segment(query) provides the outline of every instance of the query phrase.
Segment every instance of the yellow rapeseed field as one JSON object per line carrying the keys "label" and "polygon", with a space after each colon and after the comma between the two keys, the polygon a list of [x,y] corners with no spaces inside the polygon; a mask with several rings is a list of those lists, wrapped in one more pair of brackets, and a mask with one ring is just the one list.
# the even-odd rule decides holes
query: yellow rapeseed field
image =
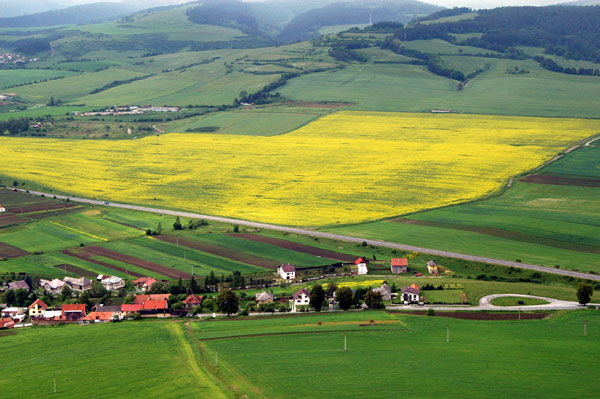
{"label": "yellow rapeseed field", "polygon": [[281,136],[267,137],[208,134],[170,134],[136,140],[67,140],[0,137],[2,160],[0,173],[18,179],[30,180],[67,193],[115,201],[145,204],[281,224],[310,226],[367,221],[470,200],[496,191],[511,176],[535,167],[574,142],[600,131],[598,121],[591,120],[489,116],[356,112],[340,112],[326,116],[295,131]]}

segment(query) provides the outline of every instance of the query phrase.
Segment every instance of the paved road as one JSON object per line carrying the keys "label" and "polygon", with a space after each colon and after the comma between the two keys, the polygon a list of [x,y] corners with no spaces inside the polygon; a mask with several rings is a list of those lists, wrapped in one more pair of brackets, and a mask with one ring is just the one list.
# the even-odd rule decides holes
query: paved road
{"label": "paved road", "polygon": [[415,251],[421,253],[465,260],[538,271],[548,273],[568,276],[585,279],[600,281],[600,275],[594,275],[585,273],[540,266],[485,257],[469,255],[402,244],[379,240],[375,240],[296,228],[248,221],[230,218],[213,216],[187,212],[177,211],[133,205],[76,197],[53,194],[34,191],[29,191],[30,194],[67,199],[76,202],[120,208],[167,215],[208,220],[262,229],[267,229],[316,237],[359,243],[365,242],[369,245],[385,247],[405,251]]}
{"label": "paved road", "polygon": [[[535,296],[518,294],[495,294],[481,297],[477,306],[433,305],[418,306],[412,305],[395,305],[387,306],[386,309],[398,310],[417,309],[428,309],[452,311],[515,311],[555,310],[566,310],[583,309],[589,306],[593,306],[600,307],[600,304],[594,304],[582,305],[577,302],[571,301],[558,300],[553,298]],[[491,304],[492,299],[501,297],[517,297],[537,299],[543,300],[550,303],[540,305],[506,306],[496,306]]]}

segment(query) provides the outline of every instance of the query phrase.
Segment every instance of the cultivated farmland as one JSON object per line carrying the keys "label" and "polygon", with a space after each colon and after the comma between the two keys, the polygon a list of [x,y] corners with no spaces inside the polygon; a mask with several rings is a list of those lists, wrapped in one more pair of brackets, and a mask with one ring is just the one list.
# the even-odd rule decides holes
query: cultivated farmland
{"label": "cultivated farmland", "polygon": [[[21,159],[19,164],[7,164],[3,173],[22,179],[36,181],[53,189],[103,199],[173,207],[207,213],[292,225],[319,225],[368,221],[467,201],[495,192],[513,175],[533,168],[571,144],[597,132],[597,122],[589,120],[453,115],[427,115],[341,112],[326,116],[289,134],[271,137],[172,134],[133,141],[70,142],[67,150],[65,142],[42,139],[27,139],[27,146],[22,145],[23,139],[2,138],[0,142],[8,155]],[[52,161],[45,156],[46,151],[54,154]],[[74,170],[73,161],[83,166]]]}

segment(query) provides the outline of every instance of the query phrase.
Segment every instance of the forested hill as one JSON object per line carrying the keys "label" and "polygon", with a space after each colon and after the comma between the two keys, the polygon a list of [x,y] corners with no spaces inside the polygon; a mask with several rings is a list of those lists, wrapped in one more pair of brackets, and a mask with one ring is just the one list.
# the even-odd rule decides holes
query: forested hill
{"label": "forested hill", "polygon": [[461,44],[474,46],[507,53],[511,47],[522,46],[543,47],[547,53],[562,56],[566,58],[588,60],[596,63],[600,62],[600,6],[579,7],[575,6],[549,6],[547,7],[506,7],[489,10],[480,10],[475,18],[458,20],[452,22],[430,23],[418,23],[397,34],[399,38],[410,40],[437,38],[453,42],[457,40],[455,34],[480,34],[462,41]]}
{"label": "forested hill", "polygon": [[10,28],[17,27],[31,27],[61,25],[72,24],[82,24],[105,21],[129,14],[138,8],[129,6],[124,3],[99,2],[95,3],[75,6],[53,11],[49,11],[15,17],[4,18],[0,18],[0,27]]}

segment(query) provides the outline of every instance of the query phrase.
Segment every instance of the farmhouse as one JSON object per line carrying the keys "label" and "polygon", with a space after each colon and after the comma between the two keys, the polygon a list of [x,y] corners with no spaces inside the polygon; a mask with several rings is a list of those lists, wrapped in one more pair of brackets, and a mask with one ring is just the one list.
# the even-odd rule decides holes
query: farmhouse
{"label": "farmhouse", "polygon": [[84,321],[92,321],[95,323],[102,323],[109,322],[113,317],[113,312],[92,312],[83,318]]}
{"label": "farmhouse", "polygon": [[6,212],[5,206],[4,208],[1,204],[0,206],[0,213],[2,213]]}
{"label": "farmhouse", "polygon": [[23,280],[18,280],[20,281],[10,282],[8,284],[8,288],[12,290],[25,289],[23,290],[29,291],[30,289],[29,285]]}
{"label": "farmhouse", "polygon": [[369,261],[361,257],[359,257],[354,263],[357,267],[357,274],[360,275],[364,275],[368,274],[368,269],[367,265]]}
{"label": "farmhouse", "polygon": [[65,284],[65,282],[59,279],[48,280],[40,279],[40,285],[46,292],[54,294],[59,294],[62,290]]}
{"label": "farmhouse", "polygon": [[49,306],[39,299],[36,299],[28,308],[28,313],[30,317],[39,317],[43,316],[45,312],[48,307]]}
{"label": "farmhouse", "polygon": [[159,281],[155,279],[150,277],[141,277],[137,279],[134,282],[135,287],[143,292],[147,292],[155,282]]}
{"label": "farmhouse", "polygon": [[122,304],[121,307],[121,312],[128,314],[136,313],[142,310],[143,306],[144,305],[138,304]]}
{"label": "farmhouse", "polygon": [[298,306],[308,306],[310,303],[310,295],[308,290],[304,288],[303,288],[298,291],[292,295],[292,300],[290,301],[292,306],[292,312],[296,312]]}
{"label": "farmhouse", "polygon": [[390,260],[391,268],[392,273],[399,274],[408,272],[408,262],[407,258],[394,258]]}
{"label": "farmhouse", "polygon": [[88,279],[84,277],[76,278],[69,277],[65,277],[63,280],[72,290],[80,292],[84,292],[90,290],[91,288],[91,281]]}
{"label": "farmhouse", "polygon": [[258,304],[264,303],[268,303],[273,302],[274,298],[274,296],[271,292],[263,291],[265,292],[258,293],[255,295],[255,299]]}
{"label": "farmhouse", "polygon": [[184,302],[186,311],[187,310],[191,310],[195,308],[197,306],[201,306],[203,298],[200,296],[193,294],[191,294],[182,301]]}
{"label": "farmhouse", "polygon": [[6,317],[8,318],[0,318],[0,329],[4,329],[13,328],[15,323],[14,322],[10,317]]}
{"label": "farmhouse", "polygon": [[429,260],[427,264],[428,273],[434,275],[438,275],[439,273],[438,266],[436,262],[432,260]]}
{"label": "farmhouse", "polygon": [[287,264],[283,265],[283,264],[278,267],[277,272],[281,277],[282,279],[287,280],[294,280],[296,276],[296,270],[294,266],[290,264]]}
{"label": "farmhouse", "polygon": [[382,300],[387,301],[391,300],[392,295],[392,291],[391,289],[385,281],[380,287],[372,289],[373,292],[378,292],[381,294]]}
{"label": "farmhouse", "polygon": [[134,304],[139,304],[143,305],[146,301],[150,300],[157,301],[168,301],[170,294],[151,294],[149,295],[136,295],[134,299]]}
{"label": "farmhouse", "polygon": [[6,308],[1,311],[0,316],[4,318],[9,317],[16,322],[24,321],[23,320],[27,317],[26,308],[10,307]]}
{"label": "farmhouse", "polygon": [[116,291],[124,287],[125,287],[125,280],[122,279],[118,277],[114,276],[98,275],[97,279],[103,286],[106,290],[111,291]]}
{"label": "farmhouse", "polygon": [[84,304],[64,304],[62,307],[62,312],[61,319],[68,321],[77,321],[82,320],[86,313],[86,309]]}
{"label": "farmhouse", "polygon": [[410,285],[412,286],[403,287],[401,291],[402,293],[402,297],[401,297],[405,304],[412,303],[418,303],[420,299],[420,291],[419,287],[415,284]]}

